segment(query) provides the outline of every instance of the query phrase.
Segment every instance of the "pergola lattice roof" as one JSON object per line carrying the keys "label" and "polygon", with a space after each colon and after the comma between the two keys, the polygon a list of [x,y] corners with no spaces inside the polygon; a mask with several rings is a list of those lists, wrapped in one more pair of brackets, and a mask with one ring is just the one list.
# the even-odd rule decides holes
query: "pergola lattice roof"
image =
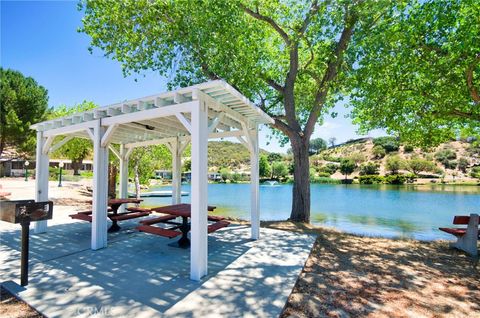
{"label": "pergola lattice roof", "polygon": [[[109,143],[120,144],[125,144],[129,147],[147,145],[152,141],[173,137],[189,136],[190,112],[182,113],[182,106],[200,97],[207,102],[210,127],[215,126],[210,132],[210,137],[235,137],[240,135],[240,131],[245,129],[245,125],[252,127],[259,124],[273,123],[272,119],[229,84],[221,80],[217,80],[168,92],[122,102],[32,125],[33,129],[44,132],[44,136],[67,135],[74,137],[90,138],[85,127],[91,121],[101,119],[102,125],[115,127],[115,131],[109,134]],[[162,112],[154,111],[161,108],[166,111]]]}

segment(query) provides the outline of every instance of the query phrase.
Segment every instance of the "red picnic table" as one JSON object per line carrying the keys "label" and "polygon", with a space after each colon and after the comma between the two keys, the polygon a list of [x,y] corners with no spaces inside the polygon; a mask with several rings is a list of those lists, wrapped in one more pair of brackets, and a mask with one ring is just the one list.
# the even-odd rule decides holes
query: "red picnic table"
{"label": "red picnic table", "polygon": [[[158,213],[167,214],[164,216],[140,221],[141,225],[136,228],[140,231],[172,238],[182,234],[182,236],[177,243],[179,247],[186,248],[190,246],[190,241],[188,237],[188,232],[192,229],[188,220],[191,216],[191,204],[175,204],[151,209],[150,210]],[[211,216],[209,215],[207,220],[215,223],[208,225],[208,234],[222,228],[227,226],[231,223],[223,220],[226,218],[219,216]],[[173,227],[167,228],[154,227],[153,224],[161,223],[174,225]],[[181,223],[172,221],[178,217],[183,218]],[[216,207],[212,206],[208,206],[208,211],[213,211]]]}
{"label": "red picnic table", "polygon": [[[131,198],[121,199],[109,199],[108,202],[109,207],[108,212],[108,217],[112,222],[112,226],[108,230],[108,232],[116,232],[120,230],[120,226],[118,225],[118,221],[120,221],[139,217],[146,216],[150,214],[150,209],[134,208],[127,208],[128,211],[123,213],[118,213],[119,207],[124,204],[133,203],[137,204],[143,201],[143,200]],[[90,211],[78,212],[69,216],[72,218],[92,222],[92,211],[88,210]],[[88,202],[92,205],[92,200]]]}

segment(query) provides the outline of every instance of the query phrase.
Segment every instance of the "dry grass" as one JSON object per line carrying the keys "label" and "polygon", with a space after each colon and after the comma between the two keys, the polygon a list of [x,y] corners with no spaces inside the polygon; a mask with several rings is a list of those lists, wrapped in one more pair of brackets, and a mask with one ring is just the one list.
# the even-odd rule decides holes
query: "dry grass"
{"label": "dry grass", "polygon": [[443,241],[431,242],[423,242],[412,240],[396,240],[381,238],[363,237],[291,222],[265,222],[265,226],[279,229],[318,234],[318,238],[280,317],[480,317],[480,274],[477,266],[479,258],[473,259],[460,252],[448,247],[448,243]]}

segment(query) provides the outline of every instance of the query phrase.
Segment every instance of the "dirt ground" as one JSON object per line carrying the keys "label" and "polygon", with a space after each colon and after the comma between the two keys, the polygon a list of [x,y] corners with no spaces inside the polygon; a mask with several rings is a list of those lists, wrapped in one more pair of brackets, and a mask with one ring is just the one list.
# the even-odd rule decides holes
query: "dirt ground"
{"label": "dirt ground", "polygon": [[443,317],[480,317],[480,272],[478,266],[478,258],[470,258],[463,253],[449,248],[446,241],[424,242],[412,240],[396,240],[381,238],[363,237],[291,222],[268,222],[265,226],[280,229],[313,233],[319,235],[301,274],[288,300],[281,317]]}
{"label": "dirt ground", "polygon": [[45,317],[37,312],[32,308],[25,303],[17,299],[10,294],[4,289],[0,287],[0,317],[5,318],[41,318]]}

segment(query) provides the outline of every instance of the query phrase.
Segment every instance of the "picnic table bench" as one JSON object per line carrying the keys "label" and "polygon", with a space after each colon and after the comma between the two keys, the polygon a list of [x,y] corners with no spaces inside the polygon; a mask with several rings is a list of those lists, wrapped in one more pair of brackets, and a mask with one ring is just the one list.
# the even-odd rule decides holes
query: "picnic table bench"
{"label": "picnic table bench", "polygon": [[[118,221],[121,221],[147,216],[151,214],[151,210],[146,208],[134,207],[126,207],[127,212],[118,213],[118,209],[122,204],[131,203],[138,203],[142,200],[130,199],[110,199],[109,202],[110,207],[107,210],[108,213],[107,216],[113,223],[111,227],[109,228],[108,232],[115,232],[119,230]],[[69,215],[73,219],[77,219],[85,221],[92,222],[92,211],[88,210]]]}
{"label": "picnic table bench", "polygon": [[[190,241],[188,238],[188,233],[191,227],[188,219],[191,215],[191,208],[190,204],[178,204],[174,205],[156,208],[151,209],[152,211],[165,214],[167,215],[140,221],[140,225],[136,227],[137,230],[148,233],[166,237],[171,239],[180,235],[182,236],[177,243],[179,247],[185,248],[190,246]],[[226,221],[224,217],[218,216],[208,216],[208,221],[213,222],[212,224],[208,225],[207,232],[211,233],[229,225],[230,223]],[[172,225],[172,227],[166,228],[158,227],[153,225],[160,223]],[[181,223],[173,221],[178,217],[182,217],[182,221]],[[216,208],[212,206],[208,206],[208,211],[212,211]]]}
{"label": "picnic table bench", "polygon": [[445,228],[441,227],[440,230],[453,235],[457,237],[457,241],[450,243],[450,246],[464,251],[474,256],[478,255],[478,239],[480,238],[479,221],[479,214],[470,214],[470,216],[455,216],[453,220],[453,225],[469,225],[465,228]]}

